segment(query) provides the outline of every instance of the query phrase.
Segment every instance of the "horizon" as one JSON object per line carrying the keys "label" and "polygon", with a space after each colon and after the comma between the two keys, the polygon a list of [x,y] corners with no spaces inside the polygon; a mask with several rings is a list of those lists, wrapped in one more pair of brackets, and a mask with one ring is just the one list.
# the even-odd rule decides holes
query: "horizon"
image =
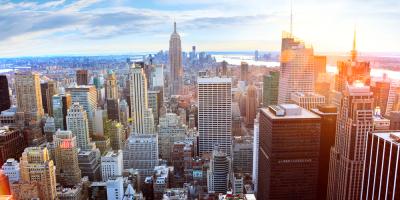
{"label": "horizon", "polygon": [[[1,23],[6,31],[0,34],[0,57],[8,58],[62,55],[88,55],[125,54],[131,52],[156,52],[161,49],[167,49],[170,35],[173,31],[173,22],[177,21],[177,28],[182,40],[182,48],[187,51],[192,46],[196,46],[199,51],[213,52],[230,51],[279,51],[282,31],[290,29],[290,0],[279,2],[256,0],[250,0],[245,3],[240,0],[229,0],[212,1],[154,0],[148,1],[140,0],[133,2],[122,0],[109,2],[104,0],[42,0],[34,1],[12,0],[0,0],[0,15]],[[326,2],[311,0],[293,1],[293,34],[307,43],[313,45],[315,52],[335,52],[346,53],[350,51],[353,38],[353,32],[356,25],[358,51],[362,53],[372,52],[400,54],[400,45],[397,38],[400,34],[400,30],[396,25],[400,23],[399,11],[400,7],[400,2],[392,0],[370,0],[367,5],[361,0]]]}

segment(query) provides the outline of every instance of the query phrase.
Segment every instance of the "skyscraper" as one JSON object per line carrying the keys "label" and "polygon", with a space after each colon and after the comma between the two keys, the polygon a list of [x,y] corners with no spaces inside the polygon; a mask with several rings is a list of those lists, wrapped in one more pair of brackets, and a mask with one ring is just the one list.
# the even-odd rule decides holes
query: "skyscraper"
{"label": "skyscraper", "polygon": [[68,88],[66,88],[66,92],[67,92],[71,95],[72,103],[79,103],[83,108],[86,111],[88,119],[89,127],[89,133],[90,135],[94,134],[95,127],[94,118],[94,113],[97,108],[97,92],[95,86],[82,85],[80,86],[76,86]]}
{"label": "skyscraper", "polygon": [[72,131],[72,132],[76,137],[77,145],[80,149],[85,150],[89,150],[89,144],[90,140],[89,133],[88,119],[86,111],[83,108],[79,103],[73,103],[73,104],[68,111],[67,117],[66,122],[67,120],[67,130]]}
{"label": "skyscraper", "polygon": [[244,62],[241,62],[240,69],[240,80],[243,81],[247,82],[248,80],[248,72],[249,68],[248,70],[249,66],[248,63]]}
{"label": "skyscraper", "polygon": [[10,108],[11,104],[10,98],[10,94],[8,85],[7,76],[5,75],[0,75],[0,112],[1,112]]}
{"label": "skyscraper", "polygon": [[386,110],[388,103],[389,94],[390,88],[391,83],[388,81],[376,81],[374,85],[371,86],[371,92],[373,93],[374,101],[374,108],[379,107],[382,114],[383,115],[387,114]]}
{"label": "skyscraper", "polygon": [[199,149],[200,155],[212,152],[215,145],[219,145],[220,150],[230,155],[232,140],[232,93],[231,95],[232,82],[231,78],[207,77],[199,77],[197,82],[198,84],[198,118],[199,140]]}
{"label": "skyscraper", "polygon": [[57,94],[52,97],[53,115],[55,123],[56,131],[57,129],[66,130],[67,126],[66,120],[67,112],[71,105],[72,99],[71,100],[71,95],[67,93],[68,94]]}
{"label": "skyscraper", "polygon": [[52,116],[52,97],[57,93],[56,91],[57,87],[55,82],[53,81],[47,81],[49,82],[41,83],[41,84],[42,106],[43,104],[44,113],[46,113],[51,116]]}
{"label": "skyscraper", "polygon": [[277,71],[272,71],[268,73],[270,74],[268,75],[264,75],[263,80],[263,107],[266,107],[270,105],[275,105],[278,103],[279,77],[279,72]]}
{"label": "skyscraper", "polygon": [[183,72],[182,59],[181,40],[179,34],[177,33],[176,26],[176,22],[174,22],[174,31],[171,35],[169,43],[169,54],[170,74],[171,74],[170,79],[171,95],[178,95],[182,93],[183,89],[182,90],[183,82]]}
{"label": "skyscraper", "polygon": [[38,73],[32,72],[19,72],[15,74],[15,86],[18,112],[22,112],[25,113],[25,116],[30,116],[31,119],[38,120],[44,115],[41,92],[40,87],[40,78]]}
{"label": "skyscraper", "polygon": [[109,151],[105,153],[106,154],[101,157],[101,164],[102,180],[105,181],[113,177],[122,176],[123,166],[123,154],[122,150],[118,150],[116,151]]}
{"label": "skyscraper", "polygon": [[314,92],[314,57],[313,48],[305,45],[304,42],[300,41],[296,39],[290,34],[284,32],[282,40],[281,61],[281,65],[279,81],[279,86],[278,103],[280,104],[289,103],[291,93],[296,92]]}
{"label": "skyscraper", "polygon": [[171,158],[172,148],[175,142],[182,141],[186,138],[187,127],[183,124],[178,116],[174,113],[167,113],[165,116],[160,118],[160,122],[158,128],[159,149],[159,153],[162,159],[166,160],[171,163]]}
{"label": "skyscraper", "polygon": [[106,100],[113,99],[118,99],[119,95],[118,94],[118,88],[117,81],[115,73],[111,72],[109,72],[106,78],[105,85],[105,96]]}
{"label": "skyscraper", "polygon": [[56,199],[56,175],[55,171],[56,169],[54,165],[53,160],[50,160],[49,156],[49,152],[47,148],[39,147],[29,147],[25,149],[20,160],[21,179],[26,182],[35,183],[35,182],[39,184],[39,195],[40,199],[48,200],[52,200]]}
{"label": "skyscraper", "polygon": [[77,69],[76,74],[77,85],[88,85],[89,83],[89,81],[88,70],[78,70]]}
{"label": "skyscraper", "polygon": [[257,88],[252,84],[251,83],[248,87],[247,91],[246,100],[246,111],[245,122],[248,127],[253,127],[254,123],[254,120],[256,116],[258,106],[257,95]]}
{"label": "skyscraper", "polygon": [[382,132],[378,131],[369,133],[367,137],[366,156],[363,178],[361,198],[359,199],[398,199],[399,195],[398,187],[399,179],[399,170],[398,166],[399,162],[400,138],[400,132],[395,131],[387,131]]}
{"label": "skyscraper", "polygon": [[81,170],[79,169],[78,156],[78,149],[76,140],[76,136],[70,131],[64,131],[58,130],[55,134],[53,138],[55,149],[55,157],[56,171],[57,181],[63,186],[74,186],[81,182]]}
{"label": "skyscraper", "polygon": [[19,158],[27,145],[27,142],[26,142],[22,131],[18,129],[11,129],[6,126],[4,127],[0,127],[0,163],[4,163],[8,158]]}
{"label": "skyscraper", "polygon": [[271,106],[261,109],[259,119],[259,157],[257,199],[316,199],[317,195],[318,165],[320,140],[320,117],[309,111],[294,104],[282,104],[277,106]]}
{"label": "skyscraper", "polygon": [[139,133],[143,134],[150,130],[145,130],[145,125],[149,123],[146,122],[148,111],[148,102],[147,83],[146,76],[143,69],[139,63],[135,63],[135,65],[130,68],[129,78],[130,88],[131,110],[131,115],[133,122],[134,133]]}
{"label": "skyscraper", "polygon": [[366,143],[367,133],[373,130],[373,101],[372,94],[369,87],[360,82],[356,82],[352,85],[347,85],[347,89],[344,94],[340,107],[337,122],[335,146],[331,150],[330,163],[329,170],[327,199],[360,199],[362,183],[362,176],[366,151]]}
{"label": "skyscraper", "polygon": [[221,193],[224,194],[227,192],[228,186],[228,182],[230,173],[231,163],[229,158],[226,153],[218,150],[213,150],[211,159],[210,163],[210,167],[208,171],[207,172],[207,182],[208,192],[211,193],[213,192],[217,194]]}

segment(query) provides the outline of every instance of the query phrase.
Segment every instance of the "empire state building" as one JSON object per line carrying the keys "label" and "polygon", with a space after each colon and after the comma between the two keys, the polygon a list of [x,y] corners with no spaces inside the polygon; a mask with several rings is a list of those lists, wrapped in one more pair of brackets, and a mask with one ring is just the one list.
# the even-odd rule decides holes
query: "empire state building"
{"label": "empire state building", "polygon": [[182,94],[183,81],[182,80],[183,74],[182,59],[181,40],[179,35],[176,30],[176,22],[174,22],[174,31],[171,35],[169,43],[169,54],[170,74],[171,72],[170,78],[171,78],[169,83],[171,91],[171,95],[177,95]]}

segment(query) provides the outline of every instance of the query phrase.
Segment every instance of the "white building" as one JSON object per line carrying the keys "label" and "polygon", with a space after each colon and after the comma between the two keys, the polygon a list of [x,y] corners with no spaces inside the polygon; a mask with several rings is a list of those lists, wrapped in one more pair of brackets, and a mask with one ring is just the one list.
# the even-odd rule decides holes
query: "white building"
{"label": "white building", "polygon": [[103,136],[104,134],[104,122],[105,114],[104,110],[100,109],[96,109],[94,113],[94,116],[95,130],[94,134],[97,135]]}
{"label": "white building", "polygon": [[18,182],[20,179],[20,167],[18,161],[12,158],[8,159],[7,160],[4,164],[3,163],[2,169],[5,175],[7,175],[9,180],[10,184],[14,182]]}
{"label": "white building", "polygon": [[81,86],[76,86],[68,88],[66,88],[66,92],[67,92],[71,95],[72,103],[79,103],[83,108],[86,111],[89,125],[89,133],[92,135],[95,129],[94,117],[94,113],[97,108],[97,91],[95,87],[94,86],[84,85],[79,85]]}
{"label": "white building", "polygon": [[163,65],[157,65],[154,69],[152,80],[153,85],[151,86],[155,87],[159,87],[163,88],[164,86],[164,78]]}
{"label": "white building", "polygon": [[122,150],[117,150],[119,151],[111,151],[107,152],[104,156],[101,157],[101,164],[102,180],[106,182],[109,178],[117,176],[122,176],[123,166],[123,154]]}
{"label": "white building", "polygon": [[78,147],[83,150],[87,150],[90,149],[89,146],[90,139],[89,136],[89,127],[87,113],[79,103],[73,103],[67,113],[67,130],[69,130],[75,135],[76,135]]}
{"label": "white building", "polygon": [[123,184],[124,182],[122,177],[114,177],[116,178],[111,178],[106,182],[107,194],[107,199],[118,200],[122,200],[124,196],[124,189]]}
{"label": "white building", "polygon": [[231,93],[232,86],[232,82],[231,78],[210,77],[200,77],[198,80],[198,119],[199,141],[199,149],[200,155],[207,153],[211,153],[217,143],[220,149],[229,155],[232,143],[232,91]]}
{"label": "white building", "polygon": [[259,153],[259,116],[258,114],[254,122],[253,137],[253,165],[252,178],[254,186],[255,193],[258,187],[258,171]]}

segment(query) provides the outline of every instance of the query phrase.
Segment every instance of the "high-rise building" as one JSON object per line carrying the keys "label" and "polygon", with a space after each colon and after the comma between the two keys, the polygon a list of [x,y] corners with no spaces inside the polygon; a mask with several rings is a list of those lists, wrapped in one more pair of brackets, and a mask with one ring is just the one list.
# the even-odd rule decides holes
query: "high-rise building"
{"label": "high-rise building", "polygon": [[15,158],[15,159],[19,158],[24,150],[27,146],[27,143],[24,138],[23,132],[18,129],[11,129],[7,127],[0,127],[0,163],[4,163],[8,158]]}
{"label": "high-rise building", "polygon": [[108,179],[106,183],[107,193],[107,199],[119,200],[123,200],[124,196],[124,181],[122,177],[115,177]]}
{"label": "high-rise building", "polygon": [[53,115],[52,112],[52,98],[57,92],[56,93],[57,88],[56,83],[53,81],[47,81],[49,82],[41,83],[40,87],[41,86],[42,104],[43,105],[44,113],[46,113],[51,116]]}
{"label": "high-rise building", "polygon": [[339,92],[344,92],[342,91],[346,90],[346,85],[352,85],[353,82],[357,80],[362,82],[367,85],[371,84],[370,83],[370,62],[360,61],[357,59],[356,40],[356,32],[354,32],[353,49],[351,52],[351,59],[346,61],[338,61],[337,65],[338,71],[338,72],[335,76],[335,90]]}
{"label": "high-rise building", "polygon": [[122,176],[123,166],[123,154],[122,150],[118,150],[116,151],[110,151],[106,152],[104,156],[101,157],[101,164],[102,180],[105,182],[111,178],[114,177],[118,176]]}
{"label": "high-rise building", "polygon": [[77,69],[76,74],[77,85],[88,85],[89,83],[89,81],[88,70],[78,70]]}
{"label": "high-rise building", "polygon": [[385,115],[383,116],[390,116],[391,111],[396,111],[400,110],[400,83],[396,81],[391,81],[390,84],[388,97],[387,101],[386,112],[381,114]]}
{"label": "high-rise building", "polygon": [[231,161],[230,160],[226,153],[218,150],[219,149],[215,149],[214,151],[213,149],[212,156],[210,162],[210,167],[208,171],[207,172],[207,182],[208,192],[211,193],[219,193],[226,194],[228,187],[230,172]]}
{"label": "high-rise building", "polygon": [[66,120],[67,112],[70,107],[72,103],[71,95],[69,94],[57,94],[52,97],[53,115],[56,129],[66,130],[67,126]]}
{"label": "high-rise building", "polygon": [[112,72],[108,74],[105,83],[105,96],[106,100],[111,99],[117,99],[119,98],[118,91],[117,79],[115,73],[112,73]]}
{"label": "high-rise building", "polygon": [[126,139],[125,136],[124,127],[121,123],[114,121],[107,120],[105,124],[105,129],[106,133],[105,134],[109,137],[110,141],[110,145],[113,150],[116,151],[122,149],[123,149],[125,140]]}
{"label": "high-rise building", "polygon": [[57,181],[64,187],[69,186],[75,186],[81,182],[81,170],[79,169],[78,156],[78,149],[76,140],[76,136],[70,131],[64,131],[58,130],[55,134],[53,139],[55,148],[55,160]]}
{"label": "high-rise building", "polygon": [[153,70],[154,70],[152,74],[153,74],[152,79],[152,83],[151,88],[160,88],[162,91],[164,87],[164,66],[162,65],[156,65]]}
{"label": "high-rise building", "polygon": [[95,128],[94,117],[94,113],[97,108],[97,92],[95,86],[82,85],[81,86],[77,86],[68,88],[66,88],[66,92],[70,93],[72,101],[72,103],[76,103],[76,102],[80,104],[86,112],[87,114],[89,126],[89,134],[93,136]]}
{"label": "high-rise building", "polygon": [[186,138],[187,127],[183,124],[178,116],[174,113],[167,113],[165,116],[160,118],[160,122],[158,128],[158,137],[159,153],[162,159],[166,160],[171,163],[171,154],[173,145],[175,142],[182,141]]}
{"label": "high-rise building", "polygon": [[295,92],[291,93],[290,103],[296,104],[308,110],[314,109],[318,107],[320,105],[325,104],[325,97],[319,94],[315,93],[308,93],[298,92]]}
{"label": "high-rise building", "polygon": [[248,87],[247,91],[246,100],[246,111],[245,122],[248,127],[252,127],[254,124],[254,119],[255,119],[258,106],[257,95],[257,88],[252,84],[251,83]]}
{"label": "high-rise building", "polygon": [[361,195],[360,199],[398,199],[399,195],[399,185],[398,187],[399,179],[399,169],[398,169],[400,149],[400,132],[386,131],[383,132],[380,131],[376,132],[372,132],[367,134],[367,140],[365,166],[363,170],[363,178]]}
{"label": "high-rise building", "polygon": [[318,194],[317,199],[322,200],[326,199],[327,191],[328,178],[329,166],[329,160],[331,147],[333,147],[335,140],[336,129],[337,115],[337,107],[333,105],[323,104],[325,105],[319,105],[316,109],[312,109],[311,111],[321,117],[321,128],[320,143],[319,158],[318,181]]}
{"label": "high-rise building", "polygon": [[199,141],[199,149],[200,155],[207,153],[211,153],[215,145],[218,144],[221,150],[229,155],[230,155],[232,140],[232,96],[231,92],[232,84],[231,78],[208,77],[200,77],[198,80],[198,119]]}
{"label": "high-rise building", "polygon": [[258,186],[258,177],[259,169],[258,171],[259,151],[259,114],[258,114],[255,120],[253,131],[253,150],[252,173],[252,180],[254,187],[254,191],[257,192]]}
{"label": "high-rise building", "polygon": [[275,105],[278,103],[278,99],[279,79],[279,72],[277,71],[273,71],[269,72],[269,75],[264,75],[263,80],[263,107],[266,107],[270,105]]}
{"label": "high-rise building", "polygon": [[391,83],[388,81],[378,81],[373,85],[371,87],[371,92],[373,93],[374,103],[374,108],[379,107],[380,111],[382,114],[383,116],[386,112],[386,107],[387,109],[389,95],[390,87]]}
{"label": "high-rise building", "polygon": [[152,110],[154,119],[154,123],[157,124],[159,123],[160,111],[161,108],[163,104],[163,99],[162,94],[160,90],[151,90],[153,91],[148,91],[148,105]]}
{"label": "high-rise building", "polygon": [[319,76],[322,74],[326,73],[326,62],[327,64],[326,58],[327,60],[326,56],[314,56],[314,81],[316,82]]}
{"label": "high-rise building", "polygon": [[291,93],[296,92],[314,92],[314,57],[313,48],[306,46],[303,42],[296,39],[290,34],[284,33],[282,40],[281,63],[280,75],[279,80],[279,86],[278,103],[280,104],[289,103]]}
{"label": "high-rise building", "polygon": [[119,100],[117,99],[108,99],[107,101],[106,99],[107,107],[107,117],[109,120],[113,120],[119,122],[120,120],[120,111]]}
{"label": "high-rise building", "polygon": [[400,111],[392,111],[392,113],[391,111],[388,119],[390,120],[390,128],[388,129],[393,130],[400,130]]}
{"label": "high-rise building", "polygon": [[2,169],[5,175],[7,175],[8,179],[10,183],[11,184],[20,180],[20,167],[18,161],[12,158],[8,159],[7,160],[2,166]]}
{"label": "high-rise building", "polygon": [[366,143],[367,133],[373,131],[373,101],[372,94],[369,87],[360,82],[356,82],[352,85],[347,85],[340,107],[337,119],[337,123],[335,145],[331,150],[328,183],[327,199],[360,199],[362,183],[362,175],[366,152]]}
{"label": "high-rise building", "polygon": [[[131,115],[133,122],[134,133],[148,134],[149,133],[145,125],[148,124],[151,128],[151,124],[145,120],[149,119],[148,115],[149,111],[148,105],[147,82],[147,78],[142,67],[141,67],[140,63],[135,63],[135,65],[130,68],[129,78],[130,88],[130,92],[131,106],[130,104],[131,111]],[[153,125],[152,124],[154,130],[154,123]]]}
{"label": "high-rise building", "polygon": [[183,90],[183,74],[182,57],[181,40],[179,34],[177,33],[176,26],[176,22],[174,22],[174,31],[171,35],[169,43],[169,52],[170,76],[170,81],[171,95],[177,95],[182,94]]}
{"label": "high-rise building", "polygon": [[8,84],[7,76],[5,75],[0,75],[0,112],[4,111],[9,109],[11,105],[10,94]]}
{"label": "high-rise building", "polygon": [[276,106],[271,106],[261,109],[259,120],[259,157],[257,199],[316,199],[317,195],[318,171],[320,140],[320,122],[321,118],[317,115],[309,111],[294,104],[281,104]]}
{"label": "high-rise building", "polygon": [[141,176],[143,175],[144,177],[152,175],[154,167],[158,165],[158,136],[153,134],[131,134],[128,139],[125,145],[125,148],[123,152],[123,159],[124,169],[128,169],[131,168],[136,169],[140,172]]}
{"label": "high-rise building", "polygon": [[55,134],[56,130],[55,121],[53,117],[49,117],[45,119],[47,120],[46,121],[43,128],[43,131],[46,137],[46,141],[48,142],[52,142],[53,140],[53,135]]}
{"label": "high-rise building", "polygon": [[39,184],[39,198],[46,200],[52,200],[56,199],[56,168],[52,160],[50,160],[49,155],[47,148],[39,147],[29,147],[25,149],[20,160],[20,165],[21,179],[26,182],[35,182]]}
{"label": "high-rise building", "polygon": [[249,67],[248,63],[244,62],[241,62],[240,69],[240,80],[243,81],[247,82],[248,80],[248,73]]}
{"label": "high-rise building", "polygon": [[221,67],[222,69],[221,76],[227,76],[228,74],[228,64],[225,60],[221,62]]}
{"label": "high-rise building", "polygon": [[250,174],[252,173],[253,165],[253,137],[240,136],[238,137],[234,137],[232,151],[232,165],[233,173],[245,173]]}
{"label": "high-rise building", "polygon": [[96,148],[97,149],[87,150],[80,150],[78,156],[79,167],[81,171],[82,177],[83,177],[87,176],[90,181],[100,181],[101,179],[101,173],[100,168],[101,168],[100,164],[101,158],[100,150]]}
{"label": "high-rise building", "polygon": [[[40,87],[40,78],[38,73],[32,72],[19,72],[15,74],[15,86],[18,112],[23,112],[25,115],[25,117],[28,117],[37,121],[44,115],[41,92]],[[28,120],[30,119],[25,119]]]}
{"label": "high-rise building", "polygon": [[89,129],[87,113],[79,103],[73,103],[73,104],[68,111],[67,117],[67,130],[72,131],[72,132],[76,137],[77,145],[80,149],[84,150],[88,150],[92,148],[89,147],[90,138],[89,133]]}

